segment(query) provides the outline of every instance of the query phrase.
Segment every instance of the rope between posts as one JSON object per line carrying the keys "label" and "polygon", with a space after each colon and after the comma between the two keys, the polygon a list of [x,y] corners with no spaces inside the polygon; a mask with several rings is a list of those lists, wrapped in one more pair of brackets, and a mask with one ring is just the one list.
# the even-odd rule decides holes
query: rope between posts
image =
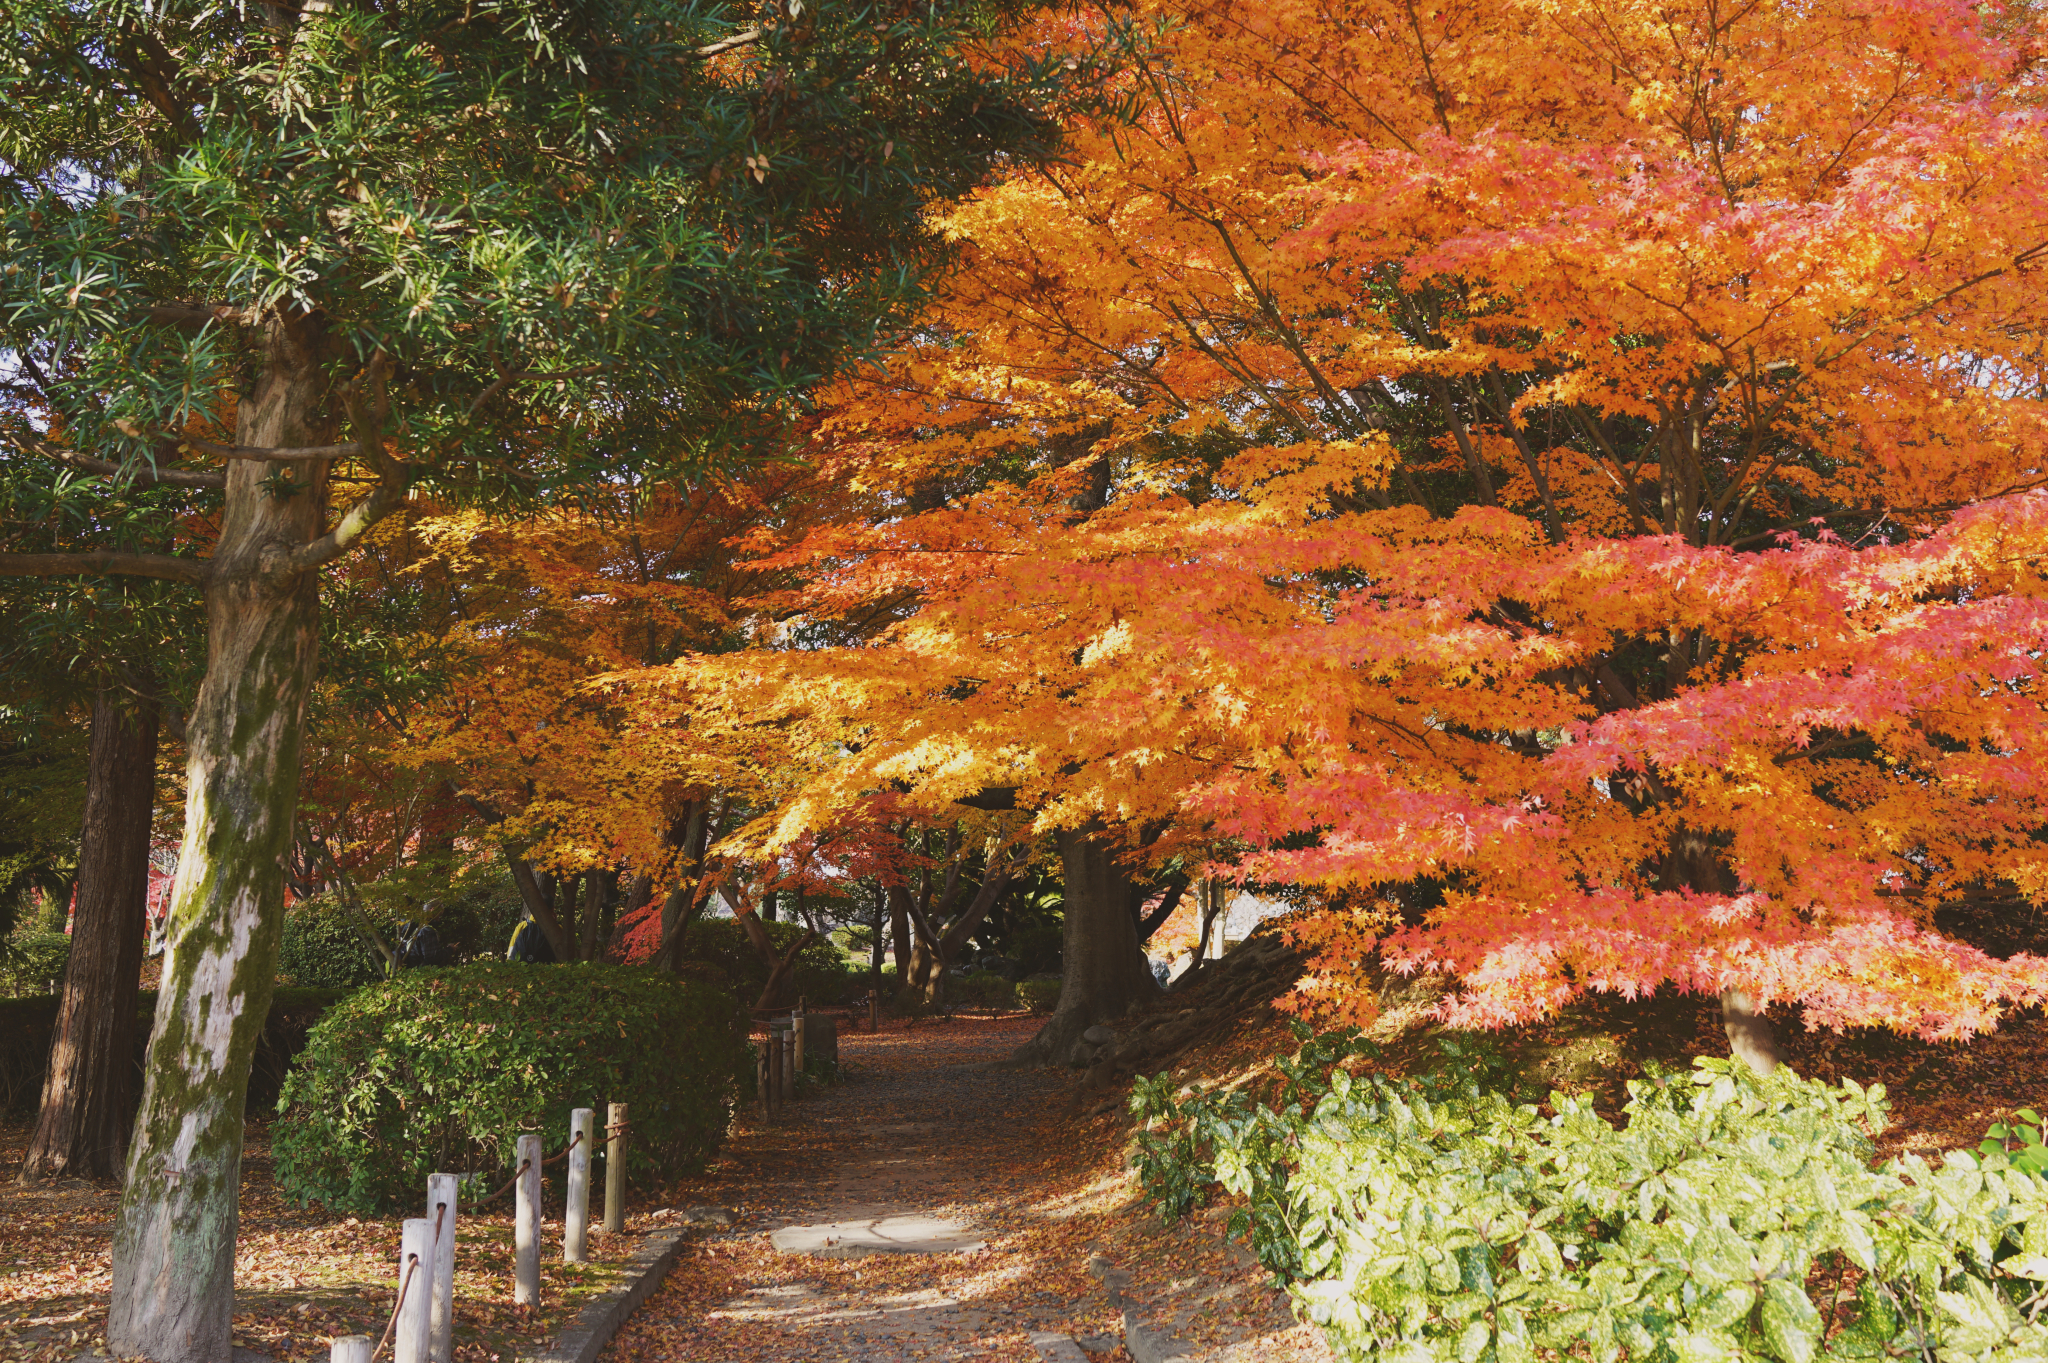
{"label": "rope between posts", "polygon": [[407,1267],[391,1317],[381,1338],[371,1355],[372,1362],[390,1343],[411,1282],[420,1264],[420,1257],[416,1254],[409,1256]]}
{"label": "rope between posts", "polygon": [[[477,1198],[468,1204],[471,1210],[496,1200],[515,1187],[520,1179],[532,1165],[530,1161],[523,1161],[512,1177],[498,1189],[487,1195]],[[583,1133],[579,1130],[563,1150],[541,1162],[542,1168],[561,1163],[582,1140]]]}
{"label": "rope between posts", "polygon": [[476,1199],[469,1204],[471,1210],[496,1200],[514,1188],[520,1179],[531,1166],[531,1161],[523,1161],[510,1180],[492,1193]]}

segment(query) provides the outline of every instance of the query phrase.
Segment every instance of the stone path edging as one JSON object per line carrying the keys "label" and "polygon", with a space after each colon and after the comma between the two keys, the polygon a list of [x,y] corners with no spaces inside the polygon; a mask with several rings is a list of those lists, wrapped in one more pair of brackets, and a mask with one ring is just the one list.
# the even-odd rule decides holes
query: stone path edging
{"label": "stone path edging", "polygon": [[520,1363],[593,1363],[635,1308],[659,1285],[674,1265],[688,1237],[687,1230],[654,1231],[627,1261],[631,1279],[587,1304],[546,1350],[520,1356]]}

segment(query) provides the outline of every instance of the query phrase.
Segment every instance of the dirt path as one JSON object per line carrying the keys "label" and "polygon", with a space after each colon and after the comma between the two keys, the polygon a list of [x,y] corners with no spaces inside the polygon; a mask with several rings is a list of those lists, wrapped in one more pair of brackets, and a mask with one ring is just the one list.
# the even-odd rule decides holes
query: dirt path
{"label": "dirt path", "polygon": [[[1140,1296],[1159,1300],[1203,1286],[1219,1327],[1231,1312],[1255,1318],[1274,1346],[1249,1355],[1274,1362],[1326,1355],[1317,1346],[1299,1354],[1270,1334],[1278,1307],[1261,1274],[1191,1227],[1165,1230],[1135,1206],[1120,1166],[1125,1131],[1116,1119],[1075,1116],[1066,1073],[989,1068],[1036,1030],[1034,1019],[893,1025],[840,1038],[846,1081],[796,1105],[779,1125],[744,1122],[717,1168],[675,1192],[676,1201],[725,1205],[739,1217],[732,1229],[702,1237],[606,1352],[607,1363],[786,1363],[892,1363],[896,1360],[1035,1362],[1074,1354],[1039,1351],[1047,1334],[1077,1339],[1090,1359],[1124,1361],[1124,1309]],[[776,1251],[769,1237],[787,1226],[911,1215],[941,1218],[967,1229],[983,1246],[970,1252],[830,1258]],[[1134,1293],[1117,1300],[1090,1269],[1091,1261],[1137,1268]]]}
{"label": "dirt path", "polygon": [[[989,1068],[1035,1030],[1031,1020],[958,1020],[841,1036],[844,1082],[790,1106],[779,1124],[745,1123],[714,1173],[678,1194],[730,1207],[740,1219],[730,1232],[705,1237],[610,1349],[611,1359],[1031,1359],[1030,1332],[1065,1324],[1095,1291],[1076,1247],[1063,1271],[1039,1260],[1058,1245],[1041,1234],[1047,1211],[1021,1189],[1039,1189],[1056,1170],[1076,1164],[1072,1142],[1060,1150],[1053,1107],[1062,1097],[1061,1077],[1041,1071],[1008,1072]],[[955,1222],[985,1247],[965,1253],[824,1258],[776,1251],[767,1237],[783,1227],[914,1215]]]}

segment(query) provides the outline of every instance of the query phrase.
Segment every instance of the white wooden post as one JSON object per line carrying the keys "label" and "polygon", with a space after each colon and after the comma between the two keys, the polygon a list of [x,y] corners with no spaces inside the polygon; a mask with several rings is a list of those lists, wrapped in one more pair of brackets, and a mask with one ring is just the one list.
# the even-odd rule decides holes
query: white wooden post
{"label": "white wooden post", "polygon": [[542,1141],[538,1134],[523,1134],[517,1138],[516,1155],[520,1167],[516,1182],[515,1235],[515,1304],[538,1305],[541,1204]]}
{"label": "white wooden post", "polygon": [[456,1174],[436,1173],[429,1176],[427,1187],[427,1212],[432,1234],[429,1363],[452,1363],[452,1338],[455,1255],[460,1180]]}
{"label": "white wooden post", "polygon": [[622,1103],[608,1104],[607,1115],[608,1130],[604,1228],[609,1235],[624,1231],[624,1206],[626,1186],[626,1145],[627,1105]]}
{"label": "white wooden post", "polygon": [[425,1218],[411,1218],[403,1220],[398,1280],[401,1294],[393,1340],[393,1363],[428,1363],[432,1249],[431,1222]]}
{"label": "white wooden post", "polygon": [[568,1151],[564,1219],[563,1251],[565,1263],[583,1263],[587,1261],[587,1234],[591,1153],[595,1142],[595,1109],[572,1110],[570,1128],[571,1145]]}
{"label": "white wooden post", "polygon": [[371,1363],[374,1341],[366,1335],[332,1337],[330,1348],[330,1363]]}

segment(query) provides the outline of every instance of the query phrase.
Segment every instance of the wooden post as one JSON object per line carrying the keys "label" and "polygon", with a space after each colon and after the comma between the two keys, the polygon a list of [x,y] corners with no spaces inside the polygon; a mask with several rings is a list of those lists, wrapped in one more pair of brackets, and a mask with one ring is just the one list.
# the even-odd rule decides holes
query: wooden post
{"label": "wooden post", "polygon": [[795,1048],[795,1039],[793,1027],[781,1033],[780,1040],[783,1057],[782,1095],[787,1100],[794,1100],[796,1095]]}
{"label": "wooden post", "polygon": [[767,1043],[763,1042],[755,1051],[757,1088],[757,1096],[763,1121],[768,1120],[772,1109],[769,1056]]}
{"label": "wooden post", "polygon": [[400,1297],[393,1339],[393,1363],[428,1363],[432,1256],[432,1222],[425,1218],[410,1218],[403,1221],[398,1276]]}
{"label": "wooden post", "polygon": [[596,1142],[594,1109],[572,1110],[570,1127],[571,1143],[568,1154],[565,1198],[563,1251],[565,1263],[583,1263],[587,1261],[587,1235],[591,1152]]}
{"label": "wooden post", "polygon": [[538,1134],[523,1134],[517,1138],[516,1153],[520,1168],[516,1182],[515,1227],[515,1304],[537,1306],[539,1302],[539,1263],[541,1228],[541,1201],[542,1141]]}
{"label": "wooden post", "polygon": [[622,1233],[624,1229],[624,1208],[626,1185],[626,1142],[627,1104],[613,1102],[607,1109],[608,1130],[604,1228],[608,1234]]}
{"label": "wooden post", "polygon": [[794,1068],[796,1076],[800,1078],[804,1072],[806,1055],[805,1045],[806,1035],[806,1019],[804,1013],[800,1007],[792,1016],[791,1028],[793,1040]]}
{"label": "wooden post", "polygon": [[330,1363],[371,1363],[374,1342],[367,1334],[332,1337],[330,1347]]}
{"label": "wooden post", "polygon": [[427,1210],[432,1244],[429,1307],[430,1312],[428,1356],[430,1363],[452,1363],[453,1296],[457,1221],[459,1206],[459,1177],[453,1174],[436,1173],[429,1176],[427,1188]]}
{"label": "wooden post", "polygon": [[771,1026],[763,1043],[768,1065],[768,1084],[771,1121],[778,1116],[782,1105],[783,1085],[783,1059],[781,1034]]}

